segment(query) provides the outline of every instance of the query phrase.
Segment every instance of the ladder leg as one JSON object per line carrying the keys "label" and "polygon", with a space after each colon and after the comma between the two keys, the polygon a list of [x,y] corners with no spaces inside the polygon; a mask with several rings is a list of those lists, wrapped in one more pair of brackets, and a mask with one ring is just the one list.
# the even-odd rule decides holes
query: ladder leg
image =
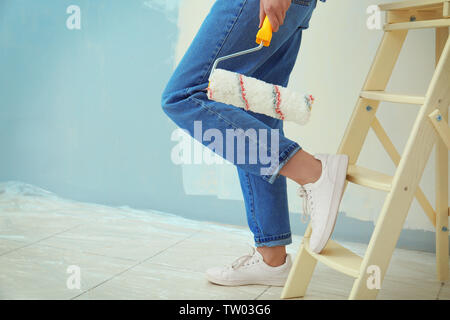
{"label": "ladder leg", "polygon": [[369,288],[367,285],[369,274],[367,273],[370,267],[374,267],[378,268],[380,278],[378,283],[381,283],[385,275],[413,198],[425,166],[430,154],[436,138],[434,131],[430,123],[422,120],[419,130],[417,130],[412,139],[408,140],[408,149],[403,156],[393,182],[393,189],[388,195],[380,215],[361,266],[360,276],[355,282],[350,295],[350,299],[375,299],[380,288]]}
{"label": "ladder leg", "polygon": [[[390,78],[407,35],[408,30],[401,30],[403,31],[385,32],[373,64],[364,85],[363,90],[385,90],[385,89]],[[375,118],[375,114],[380,101],[372,101],[367,99],[359,98],[358,102],[348,126],[338,152],[348,155],[351,164],[356,163],[370,127]],[[366,295],[366,291],[367,287],[364,276],[364,272],[362,269],[360,277],[356,279],[349,297],[351,299],[356,299]],[[391,15],[390,20],[395,19]],[[376,293],[373,297],[375,299]]]}
{"label": "ladder leg", "polygon": [[381,272],[380,284],[385,275],[413,197],[434,144],[437,140],[437,136],[431,123],[428,119],[428,115],[436,108],[442,111],[450,106],[450,41],[447,41],[436,70],[427,93],[426,101],[419,113],[408,141],[392,183],[392,190],[388,195],[378,220],[362,263],[360,276],[355,282],[349,298],[354,299],[375,299],[379,289],[371,289],[367,288],[368,268],[372,266],[378,267]]}
{"label": "ladder leg", "polygon": [[[407,30],[399,30],[401,31],[385,32],[374,61],[364,84],[363,90],[385,90],[397,60],[407,34]],[[355,109],[352,115],[349,123],[338,151],[339,154],[348,154],[350,164],[355,164],[362,148],[371,124],[375,116],[376,111],[380,102],[363,98],[359,98]]]}
{"label": "ladder leg", "polygon": [[[436,257],[437,277],[439,281],[444,282],[448,280],[449,276],[449,248],[448,215],[449,210],[448,205],[448,149],[445,143],[440,139],[438,139],[436,147]],[[436,28],[436,65],[440,58],[442,51],[449,36],[449,28]],[[442,120],[448,121],[448,108],[443,108],[441,114]]]}
{"label": "ladder leg", "polygon": [[305,294],[309,283],[315,268],[317,260],[312,257],[307,251],[302,244],[291,269],[287,280],[282,292],[281,297],[283,299],[298,297],[303,297]]}
{"label": "ladder leg", "polygon": [[404,154],[397,173],[394,177],[393,189],[388,195],[380,215],[361,266],[361,275],[355,282],[350,295],[350,299],[375,299],[380,288],[369,288],[367,285],[369,268],[374,267],[378,268],[380,277],[379,284],[383,280],[400,234],[421,176],[434,144],[436,136],[430,123],[423,122],[421,128],[409,145],[416,144],[410,147],[410,151]]}
{"label": "ladder leg", "polygon": [[[436,151],[436,229],[436,257],[437,277],[439,281],[444,282],[448,280],[449,274],[449,246],[448,215],[449,211],[448,204],[448,150],[444,142],[439,139],[437,142]],[[448,119],[448,113],[441,117],[446,120]]]}

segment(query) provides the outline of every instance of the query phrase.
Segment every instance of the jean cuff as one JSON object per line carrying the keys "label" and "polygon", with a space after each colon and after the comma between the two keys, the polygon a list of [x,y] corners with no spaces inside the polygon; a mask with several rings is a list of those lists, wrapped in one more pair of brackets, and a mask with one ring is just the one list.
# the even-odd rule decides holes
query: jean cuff
{"label": "jean cuff", "polygon": [[278,163],[274,166],[273,166],[268,169],[270,173],[271,174],[263,176],[263,178],[269,182],[271,184],[273,184],[280,174],[279,172],[280,172],[283,167],[292,157],[295,153],[302,149],[298,144],[298,143],[295,142],[291,145],[285,150],[280,154]]}
{"label": "jean cuff", "polygon": [[280,246],[284,246],[288,245],[292,243],[292,237],[293,236],[289,235],[285,238],[273,240],[269,240],[261,242],[256,242],[255,240],[255,247],[262,247],[264,246],[269,247]]}

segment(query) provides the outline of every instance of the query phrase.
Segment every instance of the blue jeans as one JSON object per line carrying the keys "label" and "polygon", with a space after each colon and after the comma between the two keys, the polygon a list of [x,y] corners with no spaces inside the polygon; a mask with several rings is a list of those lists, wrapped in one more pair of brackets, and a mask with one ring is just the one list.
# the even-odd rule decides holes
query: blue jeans
{"label": "blue jeans", "polygon": [[[245,203],[248,225],[253,234],[256,246],[279,246],[292,243],[288,208],[286,178],[278,174],[284,164],[301,148],[298,143],[284,136],[283,121],[225,104],[209,100],[205,92],[213,63],[217,58],[256,46],[255,39],[259,22],[259,0],[217,0],[183,58],[174,72],[162,95],[162,106],[164,111],[177,125],[203,144],[229,161],[236,165]],[[307,28],[317,0],[294,0],[286,14],[285,20],[278,32],[273,34],[271,45],[257,52],[221,62],[218,67],[281,86],[287,86],[290,74],[296,61],[302,37],[303,30]],[[225,139],[215,139],[215,147],[221,143],[220,154],[210,143],[194,132],[194,122],[200,123],[203,131],[223,133],[223,138],[232,131],[236,137],[242,137],[247,145],[238,149],[237,144],[227,145]],[[267,152],[274,161],[270,163],[259,158],[254,161],[239,161],[239,155],[244,155],[248,159],[251,143],[259,149],[257,154]],[[257,133],[265,132],[267,138],[263,140],[263,135],[255,136],[247,133],[253,130]]]}

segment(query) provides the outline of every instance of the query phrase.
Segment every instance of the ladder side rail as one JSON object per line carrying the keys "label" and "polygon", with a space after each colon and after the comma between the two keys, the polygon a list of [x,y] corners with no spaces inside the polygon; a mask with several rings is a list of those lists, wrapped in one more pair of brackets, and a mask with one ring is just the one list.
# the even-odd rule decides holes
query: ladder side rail
{"label": "ladder side rail", "polygon": [[[437,277],[439,281],[444,282],[449,279],[449,259],[448,204],[448,150],[446,144],[442,139],[438,139],[436,146],[435,163],[435,167],[436,213],[436,265]],[[439,63],[445,44],[449,42],[449,28],[437,28],[435,37],[436,41],[435,56],[436,54],[436,65],[439,65]],[[442,120],[446,122],[448,121],[448,107],[444,107],[440,110],[441,114]]]}

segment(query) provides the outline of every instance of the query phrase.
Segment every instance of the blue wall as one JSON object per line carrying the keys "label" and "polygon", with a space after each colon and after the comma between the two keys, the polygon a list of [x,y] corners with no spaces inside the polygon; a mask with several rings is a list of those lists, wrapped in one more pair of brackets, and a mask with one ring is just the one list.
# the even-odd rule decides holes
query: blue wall
{"label": "blue wall", "polygon": [[[17,180],[35,185],[71,199],[112,205],[126,205],[136,208],[155,209],[182,215],[190,218],[246,224],[244,206],[242,201],[223,201],[211,196],[186,196],[183,191],[181,167],[173,165],[170,159],[170,152],[175,143],[170,140],[170,135],[176,127],[160,108],[161,93],[173,70],[174,50],[177,38],[176,9],[169,13],[158,10],[166,1],[120,0],[0,0],[0,181]],[[71,16],[65,12],[69,5],[78,5],[81,10],[81,30],[68,30],[66,20]]]}
{"label": "blue wall", "polygon": [[[52,0],[2,1],[0,11],[0,143],[1,147],[0,181],[19,180],[39,186],[73,199],[117,205],[128,205],[173,210],[173,192],[180,193],[179,182],[180,170],[169,163],[171,143],[169,139],[173,126],[159,107],[160,93],[172,70],[172,53],[177,34],[176,25],[168,21],[165,15],[144,5],[144,1],[96,0],[74,1]],[[66,26],[66,7],[76,3],[81,9],[81,30],[69,30]]]}

